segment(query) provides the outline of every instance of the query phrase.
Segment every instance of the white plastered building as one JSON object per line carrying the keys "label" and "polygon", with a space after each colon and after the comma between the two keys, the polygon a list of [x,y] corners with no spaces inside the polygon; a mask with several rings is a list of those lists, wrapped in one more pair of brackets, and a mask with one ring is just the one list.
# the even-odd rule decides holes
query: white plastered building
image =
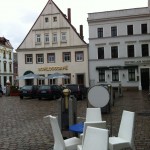
{"label": "white plastered building", "polygon": [[12,86],[14,84],[13,71],[13,48],[11,44],[8,39],[7,39],[4,37],[0,37],[0,83],[2,87],[4,94],[6,91],[6,84],[8,80]]}
{"label": "white plastered building", "polygon": [[22,86],[26,84],[32,84],[32,83],[40,85],[43,84],[61,84],[70,83],[75,84],[75,83],[79,84],[83,84],[88,87],[89,86],[88,67],[88,53],[87,49],[88,47],[87,43],[83,40],[83,27],[84,26],[80,25],[80,32],[79,34],[71,23],[71,9],[68,9],[68,16],[65,15],[52,0],[49,0],[39,16],[25,38],[17,49],[18,57],[18,76],[22,76],[29,73],[34,73],[46,77],[51,74],[58,72],[67,75],[71,78],[68,81],[60,79],[56,82],[45,79],[46,80],[35,80],[31,82],[31,80],[19,80],[19,86]]}
{"label": "white plastered building", "polygon": [[120,10],[100,12],[88,13],[88,20],[87,18],[89,29],[89,80],[91,86],[97,84],[111,84],[114,88],[120,84],[125,88],[135,88],[141,90],[145,90],[149,89],[150,83],[149,85],[150,79],[150,6],[146,7]]}

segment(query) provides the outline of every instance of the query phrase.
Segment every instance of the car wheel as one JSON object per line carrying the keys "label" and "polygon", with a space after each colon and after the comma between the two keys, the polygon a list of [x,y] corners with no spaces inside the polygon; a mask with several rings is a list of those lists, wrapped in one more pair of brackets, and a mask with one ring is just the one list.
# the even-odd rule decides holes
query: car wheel
{"label": "car wheel", "polygon": [[20,99],[23,99],[23,96],[20,96]]}
{"label": "car wheel", "polygon": [[41,100],[41,97],[37,98],[40,100]]}

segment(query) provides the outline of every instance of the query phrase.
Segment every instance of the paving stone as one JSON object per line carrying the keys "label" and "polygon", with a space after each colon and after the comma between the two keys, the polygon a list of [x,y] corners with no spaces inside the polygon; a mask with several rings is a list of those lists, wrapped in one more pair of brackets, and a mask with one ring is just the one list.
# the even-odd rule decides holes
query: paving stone
{"label": "paving stone", "polygon": [[[45,123],[43,117],[47,115],[58,115],[58,104],[56,100],[54,101],[43,100],[39,101],[38,99],[29,99],[27,98],[22,100],[18,97],[12,96],[14,97],[8,96],[2,96],[0,99],[0,150],[52,150],[54,142],[53,136],[51,128],[49,124]],[[135,135],[135,142],[136,150],[150,150],[150,102],[147,97],[148,93],[147,91],[142,92],[140,91],[123,91],[123,97],[116,96],[114,105],[111,109],[112,113],[110,114],[102,114],[102,118],[107,121],[107,126],[112,130],[112,134],[117,136],[119,128],[122,112],[123,110],[127,110],[136,112]],[[77,112],[77,116],[85,117],[86,110],[87,104],[87,100],[77,102],[78,107]],[[71,136],[72,134],[63,131],[63,135],[67,137]],[[78,119],[78,121],[83,121],[83,119]],[[112,122],[110,121],[112,116]]]}

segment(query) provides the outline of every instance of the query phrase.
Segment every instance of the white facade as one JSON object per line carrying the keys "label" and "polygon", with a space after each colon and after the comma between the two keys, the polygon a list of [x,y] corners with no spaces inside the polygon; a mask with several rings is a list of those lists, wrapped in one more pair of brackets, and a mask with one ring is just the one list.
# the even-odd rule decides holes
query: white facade
{"label": "white facade", "polygon": [[115,87],[120,84],[124,87],[129,88],[134,87],[140,90],[149,88],[150,64],[150,9],[147,7],[143,8],[138,8],[121,10],[91,13],[88,14],[89,36],[89,73],[90,85],[101,84],[110,84]]}
{"label": "white facade", "polygon": [[9,42],[10,41],[4,38],[5,37],[0,37],[0,83],[2,86],[2,88],[5,94],[6,81],[9,80],[11,85],[15,84],[14,83],[13,74],[13,48]]}
{"label": "white facade", "polygon": [[[74,27],[72,26],[71,21],[70,15],[68,12],[68,18],[63,14],[53,1],[49,0],[48,2],[39,16],[31,29],[23,41],[20,45],[17,50],[18,54],[18,75],[21,76],[27,73],[32,72],[36,74],[42,75],[46,77],[51,74],[57,72],[68,75],[70,77],[70,81],[66,81],[58,80],[56,84],[63,84],[67,82],[71,83],[75,83],[84,84],[85,86],[89,86],[88,69],[88,64],[87,43],[83,39],[82,33],[79,35]],[[34,84],[51,84],[52,81],[44,80],[46,81],[40,81],[34,80]],[[23,86],[24,84],[28,84],[23,80],[19,80],[19,86]]]}

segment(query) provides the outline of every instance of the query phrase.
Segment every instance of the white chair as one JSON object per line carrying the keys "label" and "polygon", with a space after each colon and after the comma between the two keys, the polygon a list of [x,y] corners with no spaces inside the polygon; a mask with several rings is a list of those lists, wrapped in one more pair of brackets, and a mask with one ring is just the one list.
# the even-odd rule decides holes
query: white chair
{"label": "white chair", "polygon": [[88,122],[92,122],[93,120],[93,122],[98,121],[102,121],[101,108],[87,108],[86,111],[86,120],[84,121]]}
{"label": "white chair", "polygon": [[119,150],[125,148],[132,148],[133,150],[135,149],[134,144],[134,129],[135,117],[135,113],[133,112],[128,111],[124,110],[122,116],[119,130],[118,135],[118,137],[110,137],[109,140],[109,149],[112,150]]}
{"label": "white chair", "polygon": [[57,150],[75,150],[77,149],[77,145],[81,144],[81,140],[78,138],[74,137],[64,140],[63,138],[59,127],[57,118],[53,116],[49,115],[50,116],[43,117],[45,118],[49,117],[50,119],[50,121],[51,125],[54,138],[54,148],[52,149]]}
{"label": "white chair", "polygon": [[[102,121],[101,108],[87,108],[86,111],[86,115],[85,122],[89,122],[90,123],[94,122],[95,123],[101,121]],[[80,133],[80,137],[81,141],[83,137],[84,138],[83,136],[85,135],[83,135],[84,131],[83,132],[81,135]],[[86,126],[86,124],[83,125]],[[86,128],[87,127],[83,128],[86,129]]]}
{"label": "white chair", "polygon": [[86,130],[88,126],[95,127],[99,128],[106,129],[106,121],[98,121],[96,122],[84,122],[84,125],[83,132],[84,133],[80,134],[80,138],[82,142],[82,145],[79,145],[78,146],[79,148],[77,149],[81,149],[82,146],[84,142],[84,141]]}
{"label": "white chair", "polygon": [[78,145],[77,150],[108,150],[108,130],[106,129],[97,128],[88,126],[86,130],[86,132],[84,142],[82,146],[80,148]]}

